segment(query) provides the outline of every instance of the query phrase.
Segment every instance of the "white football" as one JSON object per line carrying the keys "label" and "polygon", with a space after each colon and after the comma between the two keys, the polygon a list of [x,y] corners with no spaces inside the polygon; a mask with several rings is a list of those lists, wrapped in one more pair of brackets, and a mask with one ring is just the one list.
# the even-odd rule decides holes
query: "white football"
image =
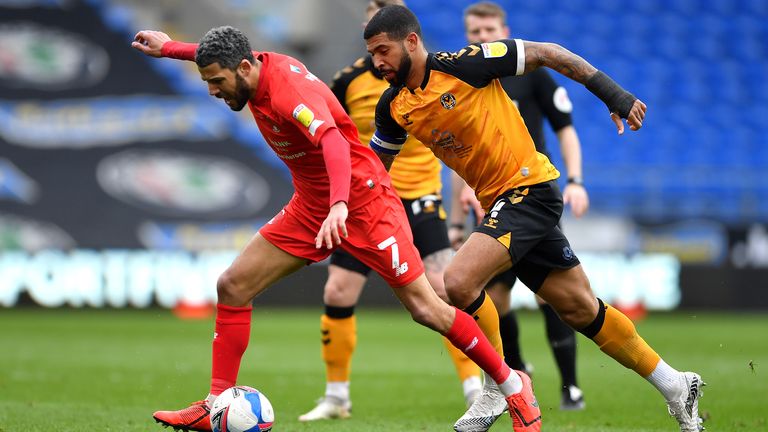
{"label": "white football", "polygon": [[271,431],[274,420],[274,413],[271,403],[264,394],[253,388],[245,386],[236,386],[225,391],[215,400],[211,410],[210,417],[213,432],[266,432]]}
{"label": "white football", "polygon": [[211,407],[210,414],[211,423],[215,430],[218,431],[215,427],[214,419],[219,419],[225,410],[236,397],[246,393],[258,391],[256,389],[248,386],[234,386],[223,391],[214,401]]}

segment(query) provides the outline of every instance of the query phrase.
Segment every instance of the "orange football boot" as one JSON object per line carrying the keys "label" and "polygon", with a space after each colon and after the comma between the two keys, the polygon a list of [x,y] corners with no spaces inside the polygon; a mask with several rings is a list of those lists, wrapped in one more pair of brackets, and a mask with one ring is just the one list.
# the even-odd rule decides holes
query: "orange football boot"
{"label": "orange football boot", "polygon": [[196,431],[209,432],[212,430],[209,417],[210,409],[204,399],[193,403],[187,408],[175,411],[158,411],[153,414],[154,419],[166,427],[170,426],[176,430],[189,431]]}
{"label": "orange football boot", "polygon": [[534,395],[531,381],[528,375],[523,372],[515,370],[522,380],[523,384],[523,389],[518,393],[516,393],[506,398],[509,408],[509,412],[513,422],[513,428],[514,432],[539,432],[541,429],[541,412],[537,401]]}

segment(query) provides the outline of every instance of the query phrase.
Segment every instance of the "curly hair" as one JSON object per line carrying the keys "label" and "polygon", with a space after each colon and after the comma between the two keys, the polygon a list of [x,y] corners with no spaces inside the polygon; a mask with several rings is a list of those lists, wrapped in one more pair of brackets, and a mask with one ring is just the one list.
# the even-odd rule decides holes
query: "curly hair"
{"label": "curly hair", "polygon": [[211,29],[201,39],[197,48],[195,60],[196,64],[200,67],[205,67],[217,62],[223,68],[235,70],[244,58],[253,64],[254,59],[249,41],[241,31],[231,26],[223,26]]}
{"label": "curly hair", "polygon": [[381,33],[386,33],[389,38],[393,40],[402,40],[406,38],[409,33],[416,33],[420,38],[422,35],[420,25],[417,18],[409,9],[404,6],[396,5],[392,5],[381,8],[372,18],[365,27],[364,34],[364,39],[368,40],[372,37]]}

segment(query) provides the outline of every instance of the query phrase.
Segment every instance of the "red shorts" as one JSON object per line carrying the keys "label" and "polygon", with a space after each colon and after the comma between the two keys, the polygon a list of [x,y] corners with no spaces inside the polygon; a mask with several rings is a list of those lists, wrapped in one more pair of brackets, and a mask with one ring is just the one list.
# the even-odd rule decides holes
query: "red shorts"
{"label": "red shorts", "polygon": [[[414,245],[410,226],[401,200],[393,190],[382,186],[382,192],[365,205],[350,212],[346,221],[348,237],[343,239],[340,247],[378,273],[390,286],[395,288],[407,285],[424,273],[424,268],[418,251]],[[333,252],[324,246],[319,249],[315,248],[315,238],[323,222],[327,216],[327,212],[313,212],[304,206],[294,197],[278,215],[260,229],[259,233],[272,244],[291,255],[313,262],[322,261]]]}

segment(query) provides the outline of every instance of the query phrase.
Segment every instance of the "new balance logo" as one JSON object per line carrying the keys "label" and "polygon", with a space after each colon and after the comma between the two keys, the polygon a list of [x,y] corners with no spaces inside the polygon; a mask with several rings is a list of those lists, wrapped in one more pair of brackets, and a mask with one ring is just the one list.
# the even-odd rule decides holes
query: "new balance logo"
{"label": "new balance logo", "polygon": [[474,337],[472,341],[464,350],[465,352],[470,350],[474,348],[478,343],[479,342],[477,337]]}
{"label": "new balance logo", "polygon": [[396,277],[400,276],[404,274],[408,271],[408,264],[406,261],[399,266],[395,268]]}

